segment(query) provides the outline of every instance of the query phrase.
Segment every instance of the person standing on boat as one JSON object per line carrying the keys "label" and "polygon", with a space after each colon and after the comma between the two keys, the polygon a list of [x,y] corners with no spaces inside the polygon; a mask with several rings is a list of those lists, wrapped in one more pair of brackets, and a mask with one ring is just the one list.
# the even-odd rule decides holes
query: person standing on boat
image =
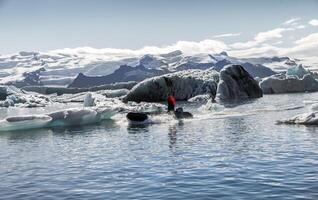
{"label": "person standing on boat", "polygon": [[169,95],[167,99],[168,105],[168,112],[173,111],[175,111],[176,100],[175,100],[174,96],[170,95],[170,97]]}

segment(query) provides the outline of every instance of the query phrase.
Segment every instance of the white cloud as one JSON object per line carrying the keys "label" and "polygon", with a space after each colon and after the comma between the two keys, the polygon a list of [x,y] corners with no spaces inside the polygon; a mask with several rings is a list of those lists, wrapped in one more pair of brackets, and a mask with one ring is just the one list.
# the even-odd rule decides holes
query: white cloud
{"label": "white cloud", "polygon": [[295,30],[291,28],[277,28],[275,29],[264,32],[261,32],[256,35],[253,40],[245,42],[238,42],[230,45],[230,47],[237,49],[251,48],[261,44],[267,41],[278,38],[282,38],[282,33],[286,31]]}
{"label": "white cloud", "polygon": [[313,26],[318,26],[318,19],[313,19],[309,21],[308,24],[312,25]]}
{"label": "white cloud", "polygon": [[116,60],[118,59],[144,55],[147,54],[159,54],[168,53],[173,51],[180,50],[184,53],[189,55],[199,53],[219,53],[223,51],[229,50],[228,46],[224,42],[216,40],[207,39],[198,42],[190,41],[179,41],[173,44],[159,47],[155,46],[146,46],[140,49],[132,50],[134,49],[121,49],[109,48],[97,49],[89,47],[68,48],[57,50],[50,51],[50,53],[59,53],[72,55],[76,54],[80,54],[84,56],[97,57],[102,57],[107,60]]}
{"label": "white cloud", "polygon": [[314,33],[312,34],[311,34],[296,41],[294,42],[299,45],[302,44],[318,44],[318,33]]}
{"label": "white cloud", "polygon": [[299,25],[295,27],[298,29],[303,29],[307,27],[304,25]]}
{"label": "white cloud", "polygon": [[262,44],[261,46],[250,48],[235,50],[229,51],[229,54],[234,56],[237,57],[244,58],[249,57],[253,57],[268,56],[277,55],[277,53],[279,49],[278,47],[267,44]]}
{"label": "white cloud", "polygon": [[317,53],[318,51],[318,33],[312,33],[314,34],[310,34],[294,42],[296,44],[295,45],[291,47],[279,48],[277,50],[277,55],[283,55],[294,56],[298,58],[315,57],[318,59]]}
{"label": "white cloud", "polygon": [[212,36],[215,38],[231,37],[233,37],[241,35],[241,32],[237,33],[229,33]]}
{"label": "white cloud", "polygon": [[290,28],[277,28],[269,31],[263,32],[258,33],[254,39],[261,42],[276,38],[281,38],[282,36],[282,32],[290,30],[294,30]]}
{"label": "white cloud", "polygon": [[286,25],[297,24],[297,20],[298,21],[302,18],[293,18],[291,19],[290,19],[284,22],[283,25]]}
{"label": "white cloud", "polygon": [[[257,33],[252,40],[245,42],[237,42],[233,44],[228,44],[219,40],[208,39],[196,42],[197,41],[179,41],[173,44],[157,47],[159,46],[148,46],[138,49],[116,49],[112,48],[96,49],[88,47],[84,47],[72,49],[66,49],[50,51],[54,53],[73,54],[80,54],[83,56],[89,56],[93,58],[101,58],[109,60],[114,60],[144,55],[145,54],[159,54],[166,53],[177,50],[181,50],[186,55],[190,55],[200,53],[219,53],[226,50],[231,55],[237,57],[246,57],[269,56],[290,56],[303,59],[309,58],[318,62],[318,32],[304,36],[295,41],[295,34],[284,35],[283,32],[294,30],[293,28],[277,28],[269,31]],[[287,43],[289,37],[293,42]]]}

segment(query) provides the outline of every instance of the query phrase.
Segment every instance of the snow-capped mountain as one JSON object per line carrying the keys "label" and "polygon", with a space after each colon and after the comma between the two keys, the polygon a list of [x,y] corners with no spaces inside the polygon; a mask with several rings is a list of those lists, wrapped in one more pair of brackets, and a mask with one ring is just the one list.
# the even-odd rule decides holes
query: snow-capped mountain
{"label": "snow-capped mountain", "polygon": [[[99,76],[108,77],[108,80],[101,81],[106,83],[115,81],[135,79],[138,80],[160,73],[165,73],[189,69],[205,69],[213,67],[219,71],[226,65],[231,64],[239,64],[246,68],[247,71],[254,76],[263,77],[268,76],[274,73],[272,70],[276,71],[285,70],[289,66],[297,65],[301,61],[291,59],[287,57],[251,58],[246,58],[242,59],[229,56],[225,51],[218,54],[202,54],[187,55],[180,51],[174,51],[166,54],[126,55],[110,55],[98,52],[74,51],[66,52],[62,50],[57,50],[44,53],[40,52],[19,52],[18,54],[4,55],[0,55],[0,84],[13,84],[20,87],[31,85],[51,85],[68,86],[81,73],[80,77],[95,77]],[[135,69],[131,68],[128,73],[119,75],[117,69],[126,65],[132,67],[138,67]],[[118,79],[110,78],[109,77],[118,77]],[[154,73],[150,70],[159,71]],[[139,76],[133,76],[134,73]]]}
{"label": "snow-capped mountain", "polygon": [[74,88],[92,87],[95,86],[107,84],[118,82],[139,81],[141,81],[147,78],[164,74],[169,73],[169,72],[170,71],[157,69],[147,68],[142,65],[139,65],[135,67],[133,67],[126,65],[121,65],[120,68],[116,70],[111,74],[104,76],[97,76],[93,77],[91,76],[87,76],[81,73],[79,74],[69,86],[69,87]]}

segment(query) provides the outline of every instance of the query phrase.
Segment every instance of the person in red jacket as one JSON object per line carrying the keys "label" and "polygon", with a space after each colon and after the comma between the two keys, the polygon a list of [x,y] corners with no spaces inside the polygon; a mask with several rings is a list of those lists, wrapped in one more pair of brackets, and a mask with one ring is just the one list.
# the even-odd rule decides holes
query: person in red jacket
{"label": "person in red jacket", "polygon": [[175,110],[176,101],[174,97],[170,95],[170,97],[169,95],[167,99],[168,105],[168,112],[172,111],[176,111]]}

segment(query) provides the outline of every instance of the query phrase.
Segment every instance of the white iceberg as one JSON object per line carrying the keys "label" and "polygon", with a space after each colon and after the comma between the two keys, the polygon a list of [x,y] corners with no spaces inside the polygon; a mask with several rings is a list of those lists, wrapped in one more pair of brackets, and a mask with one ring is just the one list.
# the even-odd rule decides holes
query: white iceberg
{"label": "white iceberg", "polygon": [[264,94],[272,94],[285,93],[306,92],[313,92],[318,91],[318,82],[313,75],[309,74],[305,74],[303,78],[299,78],[295,76],[287,76],[283,74],[279,74],[281,75],[275,75],[264,79],[260,82],[260,86],[262,89]]}
{"label": "white iceberg", "polygon": [[51,102],[50,98],[46,97],[46,96],[34,93],[28,92],[26,92],[17,88],[13,86],[3,86],[1,87],[0,88],[0,96],[2,97],[2,101],[0,101],[0,107],[8,107],[12,106],[21,107],[43,107],[51,103]]}
{"label": "white iceberg", "polygon": [[317,74],[310,71],[306,69],[301,65],[290,66],[286,71],[286,73],[283,73],[275,75],[265,78],[260,82],[260,86],[265,94],[291,93],[300,92],[313,92],[318,91],[318,82],[316,78],[318,77]]}
{"label": "white iceberg", "polygon": [[34,129],[43,128],[47,126],[51,121],[52,119],[50,116],[46,115],[27,115],[25,116],[9,117],[3,120],[0,120],[0,131],[8,131],[23,130]]}
{"label": "white iceberg", "polygon": [[11,117],[6,118],[0,121],[0,131],[9,131],[22,130],[43,128],[60,127],[65,127],[70,126],[81,125],[94,124],[110,118],[117,113],[118,113],[118,109],[103,107],[105,108],[98,107],[94,108],[74,108],[53,112],[48,114],[38,115],[30,115]]}
{"label": "white iceberg", "polygon": [[313,112],[309,113],[306,113],[295,116],[289,119],[284,120],[280,120],[276,122],[279,124],[292,124],[309,125],[318,125],[318,112]]}
{"label": "white iceberg", "polygon": [[91,107],[96,105],[94,101],[96,100],[93,98],[91,93],[87,93],[84,98],[84,107]]}

